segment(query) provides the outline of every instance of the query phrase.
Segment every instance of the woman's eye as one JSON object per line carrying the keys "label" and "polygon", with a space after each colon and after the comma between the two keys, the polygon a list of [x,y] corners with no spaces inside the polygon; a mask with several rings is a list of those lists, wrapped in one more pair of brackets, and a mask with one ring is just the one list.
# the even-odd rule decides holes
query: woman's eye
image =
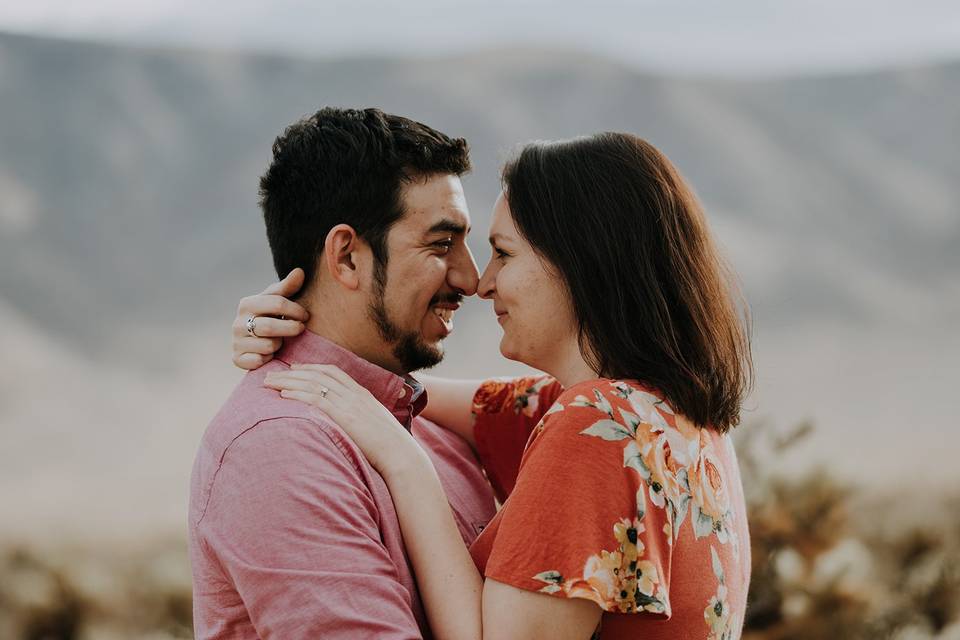
{"label": "woman's eye", "polygon": [[510,255],[501,249],[494,247],[496,248],[493,249],[495,257],[499,259],[504,259]]}

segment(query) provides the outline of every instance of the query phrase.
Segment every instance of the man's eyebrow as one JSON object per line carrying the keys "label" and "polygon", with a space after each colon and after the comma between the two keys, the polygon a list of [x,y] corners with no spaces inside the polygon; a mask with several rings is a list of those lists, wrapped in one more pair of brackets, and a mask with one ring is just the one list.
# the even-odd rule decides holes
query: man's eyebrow
{"label": "man's eyebrow", "polygon": [[465,225],[445,218],[431,226],[427,231],[427,234],[442,233],[449,233],[457,235],[462,235],[467,233],[470,229]]}

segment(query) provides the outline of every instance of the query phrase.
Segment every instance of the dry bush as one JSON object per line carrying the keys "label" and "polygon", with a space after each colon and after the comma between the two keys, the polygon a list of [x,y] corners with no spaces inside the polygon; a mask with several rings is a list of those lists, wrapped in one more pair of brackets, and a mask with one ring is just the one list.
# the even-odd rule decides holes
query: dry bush
{"label": "dry bush", "polygon": [[849,640],[893,638],[905,640],[946,639],[960,640],[960,513],[957,495],[930,495],[919,491],[898,496],[864,495],[865,488],[854,489],[837,481],[827,469],[815,468],[797,476],[779,472],[781,459],[813,429],[804,423],[781,437],[760,425],[746,425],[738,436],[738,449],[747,499],[752,541],[753,573],[743,639],[748,640]]}
{"label": "dry bush", "polygon": [[152,541],[135,550],[119,550],[112,548],[29,548],[15,545],[0,555],[0,638],[31,640],[105,640],[139,638],[154,640],[175,640],[192,638],[190,571],[183,541]]}
{"label": "dry bush", "polygon": [[[836,481],[827,470],[818,468],[799,475],[782,473],[782,458],[812,430],[804,424],[782,436],[759,424],[738,428],[738,449],[748,503],[752,540],[753,573],[743,639],[748,640],[894,640],[960,639],[960,492],[951,497],[919,492],[890,497],[853,489]],[[14,640],[101,640],[126,639],[172,640],[191,637],[190,573],[184,540],[148,542],[131,551],[101,548],[43,550],[22,546],[0,550],[0,638]]]}

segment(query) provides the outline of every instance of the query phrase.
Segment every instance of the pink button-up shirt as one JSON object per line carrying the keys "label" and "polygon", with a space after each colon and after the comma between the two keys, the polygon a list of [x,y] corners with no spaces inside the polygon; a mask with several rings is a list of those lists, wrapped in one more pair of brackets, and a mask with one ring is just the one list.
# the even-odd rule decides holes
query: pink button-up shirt
{"label": "pink button-up shirt", "polygon": [[495,513],[493,495],[474,453],[461,438],[416,415],[427,401],[415,382],[395,375],[308,331],[285,344],[272,362],[246,375],[206,431],[196,457],[191,484],[189,532],[193,579],[194,625],[197,638],[359,638],[406,639],[430,636],[392,501],[386,484],[340,427],[298,402],[281,398],[277,392],[261,386],[266,373],[297,363],[335,363],[376,396],[416,438],[430,456],[446,492],[464,541],[469,545]]}

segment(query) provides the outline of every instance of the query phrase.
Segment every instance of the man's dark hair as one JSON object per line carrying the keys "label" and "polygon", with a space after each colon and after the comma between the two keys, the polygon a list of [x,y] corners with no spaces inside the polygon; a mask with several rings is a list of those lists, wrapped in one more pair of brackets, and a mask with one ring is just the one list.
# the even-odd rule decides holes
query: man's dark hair
{"label": "man's dark hair", "polygon": [[381,277],[388,258],[386,240],[389,230],[404,214],[401,192],[404,183],[440,174],[462,175],[470,169],[468,146],[463,138],[454,139],[421,123],[372,108],[359,110],[326,107],[288,127],[272,144],[273,160],[260,180],[260,201],[275,268],[281,279],[295,267],[302,267],[306,274],[304,292],[311,286],[324,241],[331,228],[340,223],[348,224],[370,245]]}
{"label": "man's dark hair", "polygon": [[561,142],[528,144],[503,168],[502,181],[514,224],[536,252],[560,273],[570,294],[579,329],[582,353],[603,377],[639,380],[662,392],[674,408],[697,424],[724,432],[738,423],[741,403],[752,379],[748,315],[731,272],[715,248],[700,203],[672,163],[651,144],[631,134],[605,133]]}

